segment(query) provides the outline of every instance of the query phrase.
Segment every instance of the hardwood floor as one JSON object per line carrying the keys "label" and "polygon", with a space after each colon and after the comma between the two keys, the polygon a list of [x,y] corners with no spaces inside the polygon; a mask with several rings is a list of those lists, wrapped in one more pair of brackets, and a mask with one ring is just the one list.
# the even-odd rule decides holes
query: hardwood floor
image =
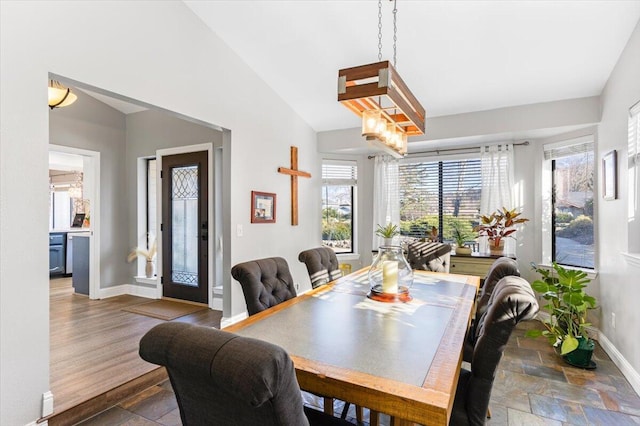
{"label": "hardwood floor", "polygon": [[[143,334],[154,326],[165,321],[141,315],[123,311],[125,307],[150,301],[149,299],[126,295],[100,300],[91,300],[85,296],[74,294],[70,278],[51,279],[50,292],[50,387],[54,397],[54,414],[49,417],[49,424],[72,424],[77,416],[69,414],[72,408],[82,406],[81,417],[86,418],[103,410],[97,402],[93,410],[91,400],[109,403],[116,393],[121,400],[167,376],[163,370],[142,360],[138,354],[138,343]],[[219,328],[222,315],[220,311],[204,310],[174,320]],[[127,395],[127,388],[132,393]]]}

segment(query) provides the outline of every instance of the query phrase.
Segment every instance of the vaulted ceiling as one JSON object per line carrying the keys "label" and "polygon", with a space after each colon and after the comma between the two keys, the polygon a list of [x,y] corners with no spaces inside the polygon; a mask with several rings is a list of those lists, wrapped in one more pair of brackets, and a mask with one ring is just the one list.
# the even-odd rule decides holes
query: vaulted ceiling
{"label": "vaulted ceiling", "polygon": [[[640,17],[640,1],[425,1],[397,0],[397,70],[432,117],[521,105],[599,95]],[[375,0],[347,1],[268,1],[184,1],[188,6],[317,131],[357,127],[360,120],[337,102],[337,73],[339,69],[374,62],[378,60],[378,4]],[[392,59],[393,27],[392,17],[393,1],[383,0],[383,59]]]}

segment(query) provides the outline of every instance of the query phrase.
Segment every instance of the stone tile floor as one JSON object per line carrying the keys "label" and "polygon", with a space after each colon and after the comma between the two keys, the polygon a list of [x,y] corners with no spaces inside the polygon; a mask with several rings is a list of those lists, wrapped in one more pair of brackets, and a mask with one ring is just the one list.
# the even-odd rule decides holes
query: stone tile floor
{"label": "stone tile floor", "polygon": [[[597,364],[597,369],[589,371],[568,366],[553,351],[545,339],[531,339],[523,336],[527,329],[542,326],[536,320],[519,325],[512,335],[498,369],[492,393],[490,406],[492,418],[487,421],[488,425],[528,426],[541,425],[631,425],[640,426],[640,398],[605,352],[597,344],[593,359]],[[83,426],[104,425],[152,426],[162,425],[166,426],[181,425],[177,404],[170,383],[166,382],[153,387],[82,423]],[[305,403],[315,406],[315,398],[305,394]],[[347,418],[355,424],[355,414],[352,406]],[[336,402],[335,411],[339,414],[342,410],[342,402]],[[388,416],[381,416],[381,424],[390,424]],[[364,421],[368,421],[368,413],[366,409]]]}

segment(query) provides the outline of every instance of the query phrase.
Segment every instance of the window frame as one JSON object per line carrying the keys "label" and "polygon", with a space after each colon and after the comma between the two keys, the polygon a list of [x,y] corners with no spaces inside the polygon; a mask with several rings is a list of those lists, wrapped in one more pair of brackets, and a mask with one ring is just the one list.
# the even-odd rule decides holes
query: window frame
{"label": "window frame", "polygon": [[[358,196],[358,161],[354,159],[334,158],[323,158],[321,161],[321,189],[322,195],[321,200],[321,240],[323,246],[333,249],[337,257],[344,258],[357,255],[358,251],[358,243],[357,216],[358,208],[357,204]],[[351,230],[351,250],[338,252],[333,247],[325,246],[322,237],[322,220],[324,219],[322,211],[325,199],[325,186],[351,186],[350,194],[351,206],[350,222]],[[335,176],[329,177],[325,177],[325,165],[349,166],[353,168],[352,179],[340,178]]]}
{"label": "window frame", "polygon": [[[482,173],[480,152],[474,152],[455,154],[450,154],[431,156],[415,156],[407,157],[399,162],[401,167],[411,164],[422,163],[437,163],[438,173],[438,237],[440,242],[452,243],[448,240],[444,240],[445,226],[444,215],[445,211],[444,182],[444,162],[456,162],[474,160],[478,162],[478,166],[477,170],[479,181],[481,183],[481,173]],[[401,234],[402,237],[409,238],[415,238],[415,236]],[[480,199],[478,199],[478,210],[480,206]],[[479,210],[477,214],[479,219]]]}
{"label": "window frame", "polygon": [[596,158],[597,150],[597,140],[595,132],[547,143],[542,146],[542,177],[541,181],[542,203],[542,211],[551,213],[542,216],[542,250],[541,255],[542,259],[541,266],[547,266],[555,262],[556,247],[555,232],[556,218],[554,212],[556,201],[555,181],[556,159],[564,158],[587,151],[577,151],[571,154],[562,154],[572,147],[578,147],[582,145],[591,146],[588,150],[591,154],[593,159],[593,178],[594,184],[592,192],[593,200],[593,243],[594,251],[592,268],[585,266],[571,265],[560,262],[556,262],[568,269],[582,270],[594,277],[597,273],[598,246],[597,242],[597,206],[599,191],[597,183],[598,179],[598,170]]}

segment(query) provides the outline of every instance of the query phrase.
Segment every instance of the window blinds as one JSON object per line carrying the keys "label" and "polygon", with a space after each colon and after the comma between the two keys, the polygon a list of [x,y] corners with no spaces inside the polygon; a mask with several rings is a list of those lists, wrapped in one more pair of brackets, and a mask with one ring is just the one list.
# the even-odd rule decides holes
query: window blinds
{"label": "window blinds", "polygon": [[322,169],[322,179],[323,185],[349,185],[353,186],[357,185],[357,161],[339,160],[323,160]]}
{"label": "window blinds", "polygon": [[592,152],[595,150],[593,136],[587,136],[545,145],[543,146],[545,160],[555,159],[565,157],[576,154]]}

